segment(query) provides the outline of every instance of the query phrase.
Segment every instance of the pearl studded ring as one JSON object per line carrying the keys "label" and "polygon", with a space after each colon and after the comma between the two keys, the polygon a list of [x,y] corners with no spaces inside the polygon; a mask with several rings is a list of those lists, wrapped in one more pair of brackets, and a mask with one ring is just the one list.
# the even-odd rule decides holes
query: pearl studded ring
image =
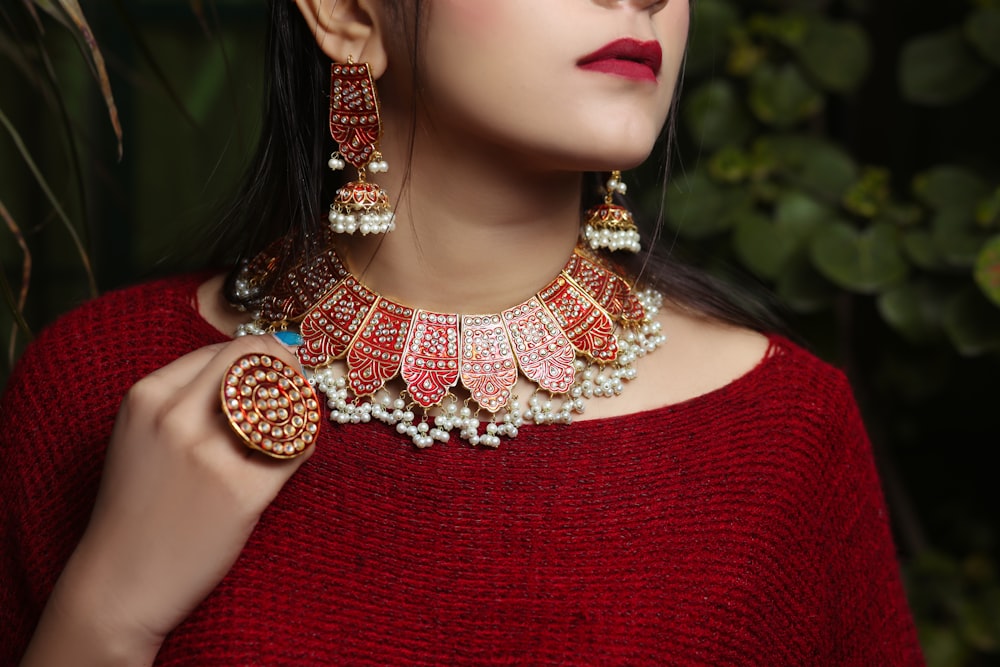
{"label": "pearl studded ring", "polygon": [[303,375],[280,360],[266,354],[248,354],[237,360],[225,373],[221,388],[222,409],[233,429],[250,448],[277,459],[292,459],[304,453],[315,441],[319,430],[320,410],[315,392]]}

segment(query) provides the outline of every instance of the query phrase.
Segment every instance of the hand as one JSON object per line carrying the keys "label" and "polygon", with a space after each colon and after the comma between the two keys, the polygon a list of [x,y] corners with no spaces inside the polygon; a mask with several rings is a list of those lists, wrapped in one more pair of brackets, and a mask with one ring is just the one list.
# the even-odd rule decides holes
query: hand
{"label": "hand", "polygon": [[109,445],[101,485],[89,526],[58,582],[22,665],[55,663],[43,656],[47,645],[83,642],[91,645],[72,652],[72,664],[86,664],[79,658],[86,647],[135,663],[152,661],[163,639],[205,598],[231,568],[262,513],[290,477],[311,454],[311,448],[294,460],[276,461],[243,445],[220,410],[220,383],[225,372],[238,357],[251,352],[265,352],[298,368],[293,355],[268,336],[253,336],[194,351],[136,383],[122,402]]}

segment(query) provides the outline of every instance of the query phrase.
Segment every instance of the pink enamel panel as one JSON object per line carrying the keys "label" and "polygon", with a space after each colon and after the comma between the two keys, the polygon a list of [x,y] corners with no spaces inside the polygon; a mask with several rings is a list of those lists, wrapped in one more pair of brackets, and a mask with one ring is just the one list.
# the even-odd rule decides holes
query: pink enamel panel
{"label": "pink enamel panel", "polygon": [[533,297],[523,304],[504,311],[502,315],[518,363],[524,376],[544,389],[556,393],[564,393],[569,390],[574,378],[574,365],[575,353],[571,342],[565,337],[553,318],[545,309],[537,298]]}
{"label": "pink enamel panel", "polygon": [[401,373],[409,394],[418,405],[425,408],[438,404],[459,379],[459,323],[457,315],[418,310],[408,335],[403,356]]}
{"label": "pink enamel panel", "polygon": [[501,318],[497,315],[463,316],[461,335],[461,381],[470,392],[473,399],[481,406],[492,413],[507,405],[511,397],[511,391],[517,379],[517,364]]}

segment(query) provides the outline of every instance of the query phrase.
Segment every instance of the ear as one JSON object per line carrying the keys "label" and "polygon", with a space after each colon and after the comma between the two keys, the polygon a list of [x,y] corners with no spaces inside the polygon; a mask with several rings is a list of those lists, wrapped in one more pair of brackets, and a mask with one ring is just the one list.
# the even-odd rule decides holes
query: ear
{"label": "ear", "polygon": [[376,0],[294,0],[311,30],[321,50],[335,62],[346,63],[350,56],[356,63],[368,63],[374,79],[381,77],[387,66],[387,57],[383,42],[384,35],[380,21],[381,17],[376,10]]}

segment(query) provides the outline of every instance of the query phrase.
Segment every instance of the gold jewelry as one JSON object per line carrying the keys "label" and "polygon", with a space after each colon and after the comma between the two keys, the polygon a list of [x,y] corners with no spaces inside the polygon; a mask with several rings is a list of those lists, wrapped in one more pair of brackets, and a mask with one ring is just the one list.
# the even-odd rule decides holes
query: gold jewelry
{"label": "gold jewelry", "polygon": [[238,359],[225,373],[221,388],[222,409],[231,426],[248,447],[277,459],[290,459],[299,456],[315,442],[319,429],[320,413],[314,390],[304,376],[280,360],[266,354],[247,354]]}
{"label": "gold jewelry", "polygon": [[[501,437],[513,438],[524,423],[568,423],[583,410],[586,398],[619,395],[625,383],[635,377],[635,361],[665,342],[655,317],[663,297],[653,290],[636,290],[611,263],[582,247],[576,248],[560,273],[529,299],[500,313],[468,315],[432,312],[408,307],[373,291],[351,274],[331,247],[276,281],[245,271],[237,277],[237,287],[266,283],[275,286],[255,301],[256,322],[240,327],[236,335],[298,330],[298,354],[314,386],[327,396],[332,420],[343,424],[382,420],[421,447],[448,440],[452,430],[474,445],[498,446]],[[519,374],[536,386],[525,410],[513,391]],[[259,257],[246,266],[261,268],[275,264]],[[485,412],[487,422],[484,428],[479,419]]]}
{"label": "gold jewelry", "polygon": [[631,212],[625,207],[614,203],[613,197],[615,193],[624,195],[627,191],[627,187],[621,179],[621,172],[616,170],[612,172],[606,184],[606,192],[604,202],[587,210],[587,220],[583,230],[583,236],[590,247],[595,250],[605,248],[612,251],[621,250],[637,252],[641,249],[640,237]]}
{"label": "gold jewelry", "polygon": [[331,170],[337,171],[350,164],[357,169],[358,178],[339,188],[330,209],[329,218],[331,229],[338,233],[384,233],[394,229],[394,215],[388,196],[381,187],[366,180],[366,170],[372,173],[387,172],[388,164],[377,149],[381,134],[381,118],[375,85],[368,63],[355,64],[350,57],[347,64],[332,63],[331,71],[329,130],[338,146],[338,150],[332,154],[328,164]]}

